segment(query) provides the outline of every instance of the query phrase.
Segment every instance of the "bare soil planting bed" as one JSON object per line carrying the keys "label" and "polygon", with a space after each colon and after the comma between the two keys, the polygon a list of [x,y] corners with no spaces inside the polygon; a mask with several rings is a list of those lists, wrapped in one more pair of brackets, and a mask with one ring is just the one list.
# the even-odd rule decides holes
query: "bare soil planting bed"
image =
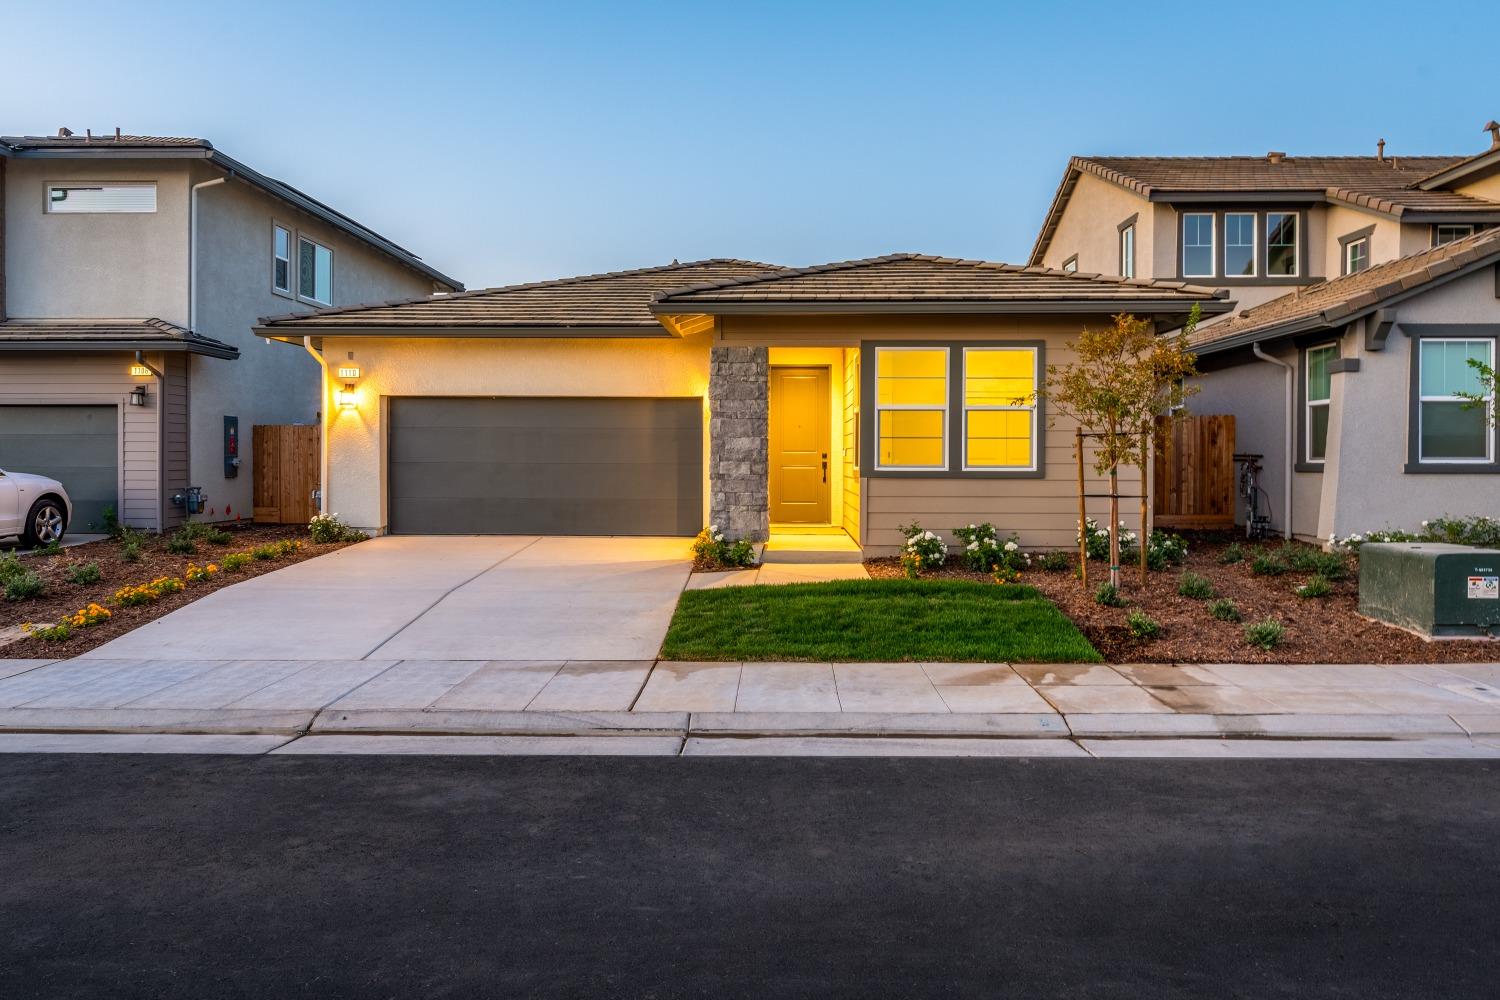
{"label": "bare soil planting bed", "polygon": [[[1138,568],[1128,565],[1122,573],[1123,607],[1100,606],[1093,599],[1094,588],[1109,576],[1103,561],[1089,562],[1090,583],[1087,591],[1072,572],[1048,572],[1036,569],[1025,574],[1022,581],[1038,588],[1066,614],[1109,662],[1406,663],[1500,661],[1500,639],[1428,641],[1398,628],[1365,619],[1358,614],[1358,559],[1350,558],[1347,578],[1334,582],[1329,597],[1303,599],[1294,592],[1313,575],[1292,571],[1279,576],[1255,576],[1250,569],[1251,546],[1241,543],[1247,558],[1227,565],[1218,561],[1230,542],[1221,538],[1188,536],[1189,553],[1184,565],[1150,573],[1145,587],[1140,586]],[[1180,596],[1176,591],[1183,572],[1191,572],[1210,580],[1218,597],[1233,601],[1244,621],[1216,621],[1208,612],[1209,601]],[[1268,618],[1278,620],[1285,628],[1283,641],[1269,651],[1245,642],[1244,625]],[[1132,609],[1144,612],[1161,625],[1161,634],[1153,640],[1132,638],[1124,622]],[[950,559],[942,569],[926,572],[922,578],[988,580],[989,576],[965,569],[957,559]],[[872,577],[885,578],[903,575],[898,559],[867,560],[866,567]],[[1280,540],[1262,543],[1268,552],[1280,550]]]}
{"label": "bare soil planting bed", "polygon": [[[74,629],[69,639],[49,642],[30,637],[0,645],[0,658],[63,658],[78,655],[224,587],[342,548],[349,543],[313,544],[302,526],[231,524],[218,525],[233,535],[229,544],[217,545],[199,539],[194,554],[174,554],[166,551],[167,536],[143,535],[139,561],[129,563],[121,557],[121,542],[104,540],[66,548],[55,554],[21,554],[21,561],[42,576],[45,588],[39,597],[15,601],[0,600],[0,631],[25,623],[51,624],[94,602],[110,610],[111,618],[93,626]],[[129,607],[118,607],[111,598],[122,587],[147,583],[162,576],[182,578],[189,564],[221,564],[223,556],[286,539],[301,540],[303,548],[271,560],[255,560],[236,571],[221,571],[207,580],[186,583],[184,591],[165,595],[152,603]],[[93,562],[99,566],[102,578],[94,583],[79,585],[67,580],[68,567]]]}

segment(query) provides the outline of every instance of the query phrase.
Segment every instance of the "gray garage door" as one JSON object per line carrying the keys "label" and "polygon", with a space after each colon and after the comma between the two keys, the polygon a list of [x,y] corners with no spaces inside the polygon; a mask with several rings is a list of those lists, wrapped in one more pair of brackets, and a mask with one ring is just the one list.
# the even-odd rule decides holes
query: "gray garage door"
{"label": "gray garage door", "polygon": [[118,415],[116,406],[50,405],[0,405],[0,468],[48,476],[62,482],[74,504],[73,530],[84,530],[101,525],[104,508],[112,505],[118,512]]}
{"label": "gray garage door", "polygon": [[505,398],[410,398],[391,401],[389,444],[389,528],[395,533],[484,534],[693,535],[702,523],[702,403],[701,399],[595,398]]}

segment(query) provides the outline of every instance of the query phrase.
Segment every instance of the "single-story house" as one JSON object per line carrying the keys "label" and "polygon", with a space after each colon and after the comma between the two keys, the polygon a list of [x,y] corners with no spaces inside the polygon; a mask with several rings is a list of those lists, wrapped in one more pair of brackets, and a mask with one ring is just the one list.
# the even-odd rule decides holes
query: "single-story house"
{"label": "single-story house", "polygon": [[1195,412],[1235,415],[1238,452],[1264,455],[1261,481],[1275,530],[1318,542],[1384,528],[1417,529],[1421,520],[1444,515],[1500,514],[1500,431],[1496,428],[1493,393],[1486,407],[1470,407],[1459,393],[1484,392],[1471,358],[1494,368],[1500,327],[1500,231],[1491,228],[1269,301],[1199,330],[1194,339],[1202,391],[1188,402]]}
{"label": "single-story house", "polygon": [[1034,547],[1070,547],[1076,531],[1077,493],[1072,424],[1050,416],[1034,394],[1049,364],[1067,363],[1070,343],[1083,327],[1124,311],[1152,319],[1163,329],[1179,326],[1195,303],[1211,316],[1233,309],[1224,293],[1175,281],[1131,280],[969,260],[899,254],[802,268],[720,259],[264,319],[255,333],[315,350],[324,361],[327,509],[369,532],[691,535],[713,522],[732,537],[763,539],[782,527],[844,533],[869,555],[894,555],[902,544],[901,525],[914,521],[936,530],[988,520]]}

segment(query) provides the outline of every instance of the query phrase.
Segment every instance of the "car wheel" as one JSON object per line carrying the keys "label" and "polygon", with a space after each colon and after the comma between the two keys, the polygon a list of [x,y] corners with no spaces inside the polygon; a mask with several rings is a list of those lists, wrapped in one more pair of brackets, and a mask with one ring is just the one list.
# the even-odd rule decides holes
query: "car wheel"
{"label": "car wheel", "polygon": [[63,505],[53,498],[41,498],[33,504],[24,523],[22,540],[29,547],[47,546],[61,541],[66,529],[66,514]]}

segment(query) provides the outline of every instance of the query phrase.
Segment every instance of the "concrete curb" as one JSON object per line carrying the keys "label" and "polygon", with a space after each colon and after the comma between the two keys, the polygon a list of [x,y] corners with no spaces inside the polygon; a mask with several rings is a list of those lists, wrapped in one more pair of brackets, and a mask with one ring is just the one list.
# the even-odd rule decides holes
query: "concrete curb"
{"label": "concrete curb", "polygon": [[940,736],[1021,738],[1068,738],[1069,733],[1062,716],[1051,713],[928,714],[914,713],[761,713],[692,713],[689,735],[697,737],[728,736],[824,736],[917,737]]}
{"label": "concrete curb", "polygon": [[208,735],[294,735],[306,731],[316,713],[311,710],[207,709],[12,708],[0,711],[0,732],[154,733]]}
{"label": "concrete curb", "polygon": [[1076,714],[1065,716],[1073,738],[1146,739],[1168,737],[1260,737],[1316,739],[1411,739],[1467,736],[1464,728],[1447,715],[1309,714],[1262,715],[1144,714]]}
{"label": "concrete curb", "polygon": [[685,712],[573,712],[454,710],[443,711],[356,709],[327,711],[317,717],[310,730],[312,734],[486,735],[499,736],[549,735],[562,736],[630,736],[655,735],[686,736],[690,716]]}

